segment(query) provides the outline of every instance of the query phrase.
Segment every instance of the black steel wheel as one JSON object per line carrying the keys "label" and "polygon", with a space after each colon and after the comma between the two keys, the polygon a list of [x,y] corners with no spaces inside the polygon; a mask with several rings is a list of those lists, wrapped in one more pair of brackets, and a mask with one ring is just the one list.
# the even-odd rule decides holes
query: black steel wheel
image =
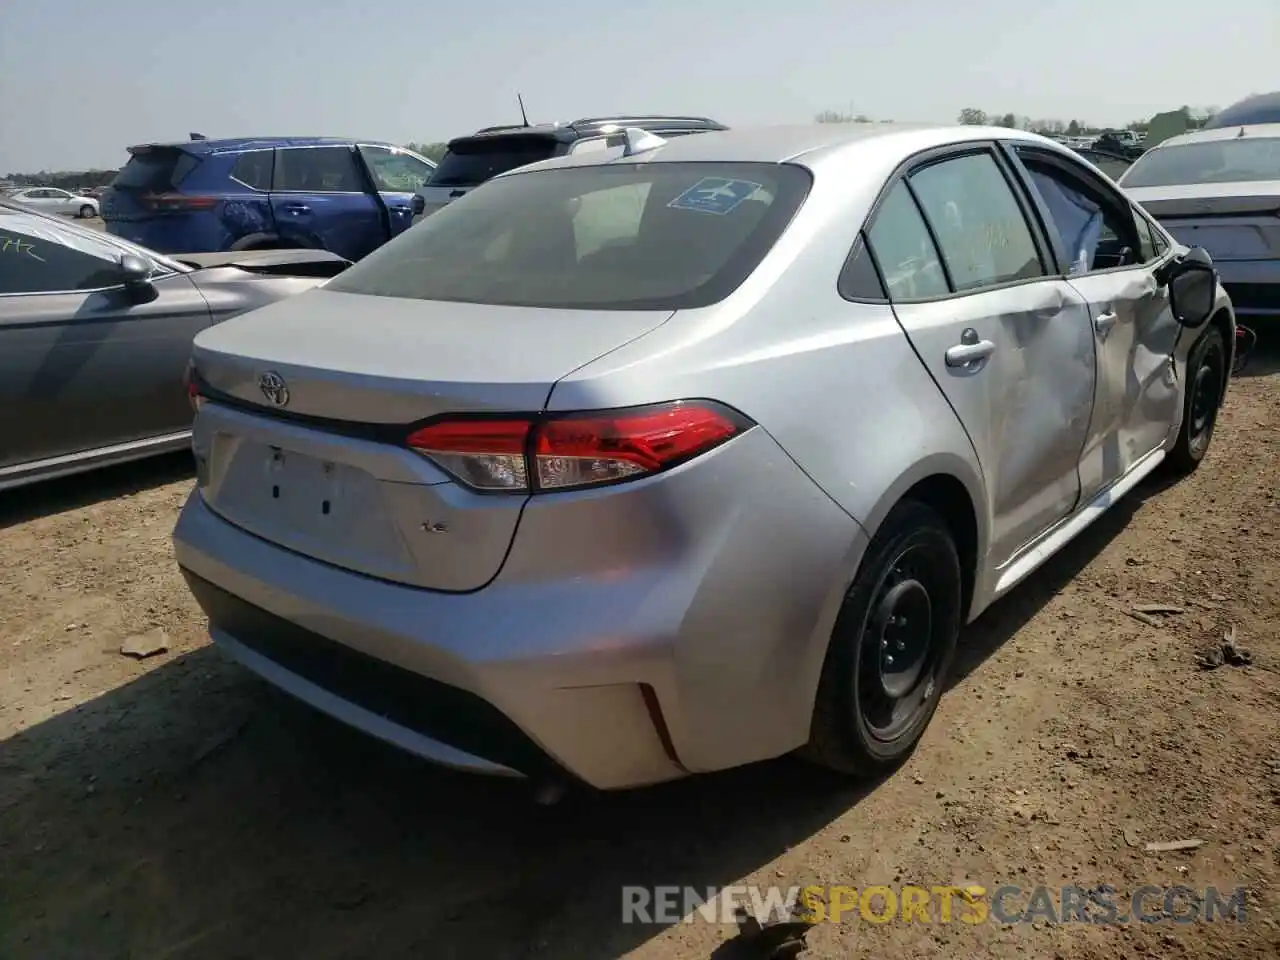
{"label": "black steel wheel", "polygon": [[802,753],[819,763],[841,771],[872,775],[891,769],[908,756],[929,723],[942,692],[961,623],[962,581],[960,564],[954,541],[945,521],[928,505],[906,500],[894,508],[872,540],[839,614],[821,677],[809,744]]}
{"label": "black steel wheel", "polygon": [[1208,451],[1216,425],[1229,372],[1226,347],[1220,330],[1211,326],[1205,330],[1188,355],[1185,378],[1184,403],[1182,423],[1176,440],[1168,455],[1169,466],[1177,473],[1186,474],[1196,469]]}

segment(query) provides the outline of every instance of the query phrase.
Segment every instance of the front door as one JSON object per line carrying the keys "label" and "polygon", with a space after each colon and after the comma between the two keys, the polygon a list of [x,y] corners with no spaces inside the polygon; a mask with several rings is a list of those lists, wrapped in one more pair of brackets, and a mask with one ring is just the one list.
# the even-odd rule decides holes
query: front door
{"label": "front door", "polygon": [[1180,392],[1171,358],[1179,327],[1172,314],[1167,288],[1157,282],[1154,269],[1171,253],[1158,251],[1148,222],[1117,191],[1073,158],[1040,148],[1018,145],[1013,153],[1027,172],[1035,203],[1047,225],[1059,264],[1072,287],[1088,302],[1096,348],[1098,371],[1094,413],[1080,463],[1082,498],[1088,501],[1126,474],[1167,440],[1179,418]]}
{"label": "front door", "polygon": [[327,250],[352,260],[358,260],[385,242],[389,234],[384,210],[366,178],[352,146],[281,147],[276,153],[271,199],[277,234],[290,246]]}
{"label": "front door", "polygon": [[388,216],[390,235],[394,237],[412,225],[413,212],[412,205],[414,195],[430,178],[433,168],[426,160],[406,151],[380,146],[361,145],[359,152]]}
{"label": "front door", "polygon": [[1071,513],[1079,497],[1078,459],[1089,423],[1095,389],[1094,348],[1088,310],[1083,298],[1065,281],[1045,275],[1044,253],[1010,184],[1007,166],[990,145],[927,158],[886,194],[868,229],[869,243],[884,276],[898,320],[969,435],[982,468],[988,495],[991,560],[1003,567],[1025,545]]}

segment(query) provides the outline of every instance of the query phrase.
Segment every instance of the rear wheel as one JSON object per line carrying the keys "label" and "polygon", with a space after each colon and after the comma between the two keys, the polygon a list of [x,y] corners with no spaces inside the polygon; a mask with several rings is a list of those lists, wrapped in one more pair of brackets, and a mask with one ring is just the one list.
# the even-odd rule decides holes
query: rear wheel
{"label": "rear wheel", "polygon": [[870,543],[838,617],[820,680],[809,740],[801,755],[840,772],[868,775],[884,773],[901,763],[911,752],[927,726],[937,706],[961,626],[962,577],[958,554],[947,524],[931,507],[909,499],[895,507]]}
{"label": "rear wheel", "polygon": [[82,205],[79,210],[79,217],[83,219],[88,219],[97,216],[97,212],[91,205]]}
{"label": "rear wheel", "polygon": [[1216,327],[1209,326],[1189,352],[1186,369],[1183,416],[1177,439],[1170,451],[1166,462],[1175,473],[1185,475],[1194,471],[1207,453],[1214,432],[1228,374],[1226,346],[1221,333]]}

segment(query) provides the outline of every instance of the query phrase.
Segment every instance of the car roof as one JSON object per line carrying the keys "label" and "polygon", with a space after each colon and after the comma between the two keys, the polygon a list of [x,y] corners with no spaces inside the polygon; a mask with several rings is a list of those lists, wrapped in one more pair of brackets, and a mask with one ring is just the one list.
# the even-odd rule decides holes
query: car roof
{"label": "car roof", "polygon": [[743,127],[670,139],[662,147],[625,158],[594,152],[572,154],[539,162],[501,175],[508,176],[537,169],[617,162],[621,160],[655,162],[755,162],[759,163],[814,162],[822,155],[851,148],[886,154],[901,154],[902,158],[933,147],[956,143],[1009,139],[1038,143],[1064,154],[1073,155],[1069,149],[1046,137],[1025,131],[997,127],[894,123],[836,123],[793,126]]}
{"label": "car roof", "polygon": [[397,148],[394,144],[379,140],[343,137],[291,136],[250,137],[143,143],[126,148],[132,156],[154,149],[178,149],[197,156],[260,149],[270,149],[282,147],[299,147],[359,144]]}
{"label": "car roof", "polygon": [[1225,108],[1207,122],[1205,129],[1227,128],[1280,121],[1280,90],[1268,93],[1251,95]]}
{"label": "car roof", "polygon": [[1157,145],[1152,149],[1161,149],[1171,146],[1249,138],[1273,138],[1280,137],[1280,123],[1268,123],[1225,127],[1193,131],[1170,138]]}
{"label": "car roof", "polygon": [[520,124],[485,127],[471,134],[453,138],[448,144],[487,138],[532,137],[569,142],[606,132],[619,127],[635,127],[646,130],[717,131],[728,129],[723,123],[705,117],[655,114],[645,115],[614,115],[583,118],[566,123],[557,122],[532,125]]}

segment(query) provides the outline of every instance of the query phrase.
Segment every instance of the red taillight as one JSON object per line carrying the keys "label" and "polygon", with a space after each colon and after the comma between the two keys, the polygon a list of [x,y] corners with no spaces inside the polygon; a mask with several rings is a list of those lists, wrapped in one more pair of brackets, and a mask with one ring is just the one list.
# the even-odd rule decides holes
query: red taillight
{"label": "red taillight", "polygon": [[406,440],[409,447],[426,456],[462,482],[477,489],[509,492],[566,490],[633,479],[659,472],[714,448],[747,429],[752,424],[736,412],[709,401],[680,401],[653,407],[522,419],[488,419],[462,418],[442,420],[419,429]]}
{"label": "red taillight", "polygon": [[197,382],[193,365],[188,365],[183,377],[190,405],[194,411],[198,411],[203,401],[203,397],[199,394],[199,387]]}
{"label": "red taillight", "polygon": [[155,193],[145,195],[139,199],[144,208],[156,213],[199,211],[214,209],[219,202],[220,198],[216,196],[208,196],[188,195],[176,193]]}

